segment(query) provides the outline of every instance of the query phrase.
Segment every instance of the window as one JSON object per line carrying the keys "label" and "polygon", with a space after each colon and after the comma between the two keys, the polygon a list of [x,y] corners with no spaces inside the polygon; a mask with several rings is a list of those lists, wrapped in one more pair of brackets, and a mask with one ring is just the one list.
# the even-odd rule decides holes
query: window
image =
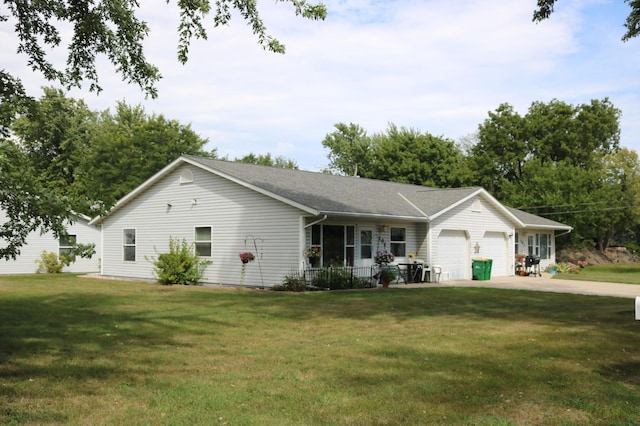
{"label": "window", "polygon": [[345,226],[346,231],[345,254],[346,266],[354,266],[355,248],[355,226]]}
{"label": "window", "polygon": [[123,260],[133,262],[136,260],[136,229],[123,229]]}
{"label": "window", "polygon": [[551,259],[551,234],[536,234],[534,235],[530,235],[527,237],[528,253],[530,255],[534,255],[538,256],[542,259]]}
{"label": "window", "polygon": [[536,234],[537,245],[539,250],[537,254],[539,255],[541,259],[549,259],[551,252],[551,239],[549,234]]}
{"label": "window", "polygon": [[390,247],[392,254],[396,257],[406,257],[406,228],[396,228],[392,227],[390,230]]}
{"label": "window", "polygon": [[64,256],[72,262],[76,261],[75,260],[75,255],[73,251],[76,244],[77,239],[76,235],[69,235],[65,237],[62,235],[59,241],[59,255],[60,257]]}
{"label": "window", "polygon": [[207,257],[211,257],[212,249],[212,227],[195,227],[195,249],[196,253],[200,256]]}

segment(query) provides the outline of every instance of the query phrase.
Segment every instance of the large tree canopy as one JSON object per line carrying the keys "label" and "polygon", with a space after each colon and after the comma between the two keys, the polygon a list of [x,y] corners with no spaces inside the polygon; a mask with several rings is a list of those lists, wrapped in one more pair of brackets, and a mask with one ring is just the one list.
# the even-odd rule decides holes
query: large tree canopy
{"label": "large tree canopy", "polygon": [[572,105],[556,100],[546,103],[534,102],[525,116],[520,115],[508,104],[500,105],[479,127],[477,144],[470,149],[469,162],[474,173],[476,183],[486,188],[504,203],[573,226],[575,230],[565,241],[575,244],[595,244],[602,249],[606,248],[615,237],[617,232],[640,219],[634,206],[639,194],[637,189],[638,163],[634,152],[619,149],[619,123],[620,112],[607,98],[580,105]]}
{"label": "large tree canopy", "polygon": [[549,163],[556,164],[560,162],[586,168],[599,163],[602,156],[618,150],[620,134],[619,125],[620,111],[606,98],[602,100],[592,100],[589,104],[573,105],[554,99],[548,103],[533,102],[525,116],[521,116],[508,104],[501,104],[479,127],[478,136],[479,142],[470,149],[470,162],[476,177],[476,182],[500,198],[504,182],[515,182],[521,180],[525,162],[535,158],[543,164]]}
{"label": "large tree canopy", "polygon": [[368,178],[439,187],[453,187],[463,185],[469,180],[470,176],[461,150],[453,141],[409,128],[402,127],[398,128],[395,124],[390,124],[386,132],[377,133],[370,137],[366,133],[359,125],[339,123],[335,125],[337,130],[327,135],[321,144],[329,150],[330,168],[332,172],[349,175],[356,175]]}

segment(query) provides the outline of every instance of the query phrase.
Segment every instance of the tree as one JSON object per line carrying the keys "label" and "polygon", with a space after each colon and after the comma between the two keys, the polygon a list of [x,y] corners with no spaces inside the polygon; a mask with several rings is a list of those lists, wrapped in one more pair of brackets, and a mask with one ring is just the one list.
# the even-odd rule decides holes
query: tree
{"label": "tree", "polygon": [[503,104],[479,127],[478,143],[471,148],[469,159],[476,183],[484,186],[505,204],[522,208],[536,214],[571,225],[574,229],[569,238],[571,244],[592,244],[604,250],[620,228],[638,222],[639,216],[625,206],[634,206],[637,193],[627,182],[635,181],[634,155],[619,148],[619,112],[606,97],[603,101],[593,100],[588,104],[574,106],[557,100],[548,103],[534,102],[524,117],[517,114],[509,104]]}
{"label": "tree", "polygon": [[4,222],[0,226],[0,258],[8,260],[16,258],[20,253],[20,249],[25,243],[27,237],[30,233],[39,229],[43,231],[52,231],[57,238],[66,234],[65,224],[70,219],[69,215],[72,205],[68,199],[48,192],[41,185],[33,168],[25,156],[15,144],[6,139],[0,139],[0,217],[4,217]]}
{"label": "tree", "polygon": [[241,158],[236,158],[235,161],[238,162],[252,164],[269,166],[273,167],[282,168],[294,169],[298,167],[297,163],[294,160],[285,158],[286,157],[280,156],[272,157],[270,153],[263,155],[256,155],[251,153]]}
{"label": "tree", "polygon": [[46,189],[61,196],[69,195],[69,188],[75,183],[75,169],[83,156],[94,132],[97,114],[89,109],[83,101],[67,98],[62,90],[49,87],[44,89],[44,95],[37,101],[32,104],[30,109],[16,120],[11,129],[20,146],[30,163],[38,172],[38,178]]}
{"label": "tree", "polygon": [[[627,30],[621,39],[626,42],[635,37],[640,33],[640,2],[636,0],[625,0],[631,8],[631,12],[626,19],[624,26]],[[554,10],[554,6],[557,0],[538,0],[537,5],[537,9],[534,10],[533,17],[533,22],[540,22],[550,17]]]}
{"label": "tree", "polygon": [[331,170],[343,174],[383,180],[439,187],[452,187],[464,185],[470,178],[462,152],[453,141],[411,129],[390,124],[386,132],[368,137],[365,130],[353,123],[349,124],[340,123],[335,125],[337,131],[327,135],[323,141],[323,145],[330,149],[329,157]]}
{"label": "tree", "polygon": [[531,149],[528,142],[527,127],[525,119],[516,112],[511,105],[505,103],[499,106],[495,112],[489,112],[489,116],[479,128],[476,145],[470,148],[470,166],[476,175],[476,184],[480,185],[493,194],[499,194],[505,183],[520,180],[525,162],[530,155]]}
{"label": "tree", "polygon": [[362,171],[362,176],[372,178],[412,184],[444,188],[464,186],[469,178],[464,157],[461,151],[453,141],[416,130],[390,124],[386,133],[375,134],[372,138],[372,159],[370,167]]}
{"label": "tree", "polygon": [[200,137],[187,125],[182,125],[178,121],[166,119],[163,115],[147,115],[141,106],[133,107],[119,101],[114,116],[108,110],[101,112],[90,137],[90,142],[84,149],[76,167],[75,179],[72,191],[75,195],[83,199],[101,201],[107,208],[182,154],[188,154],[212,157],[216,157],[215,151],[208,153],[202,150],[207,140]]}
{"label": "tree", "polygon": [[187,126],[159,115],[147,115],[141,106],[133,107],[121,102],[117,104],[115,116],[108,110],[99,113],[89,110],[84,102],[66,97],[60,89],[45,88],[45,95],[33,103],[28,113],[18,118],[12,126],[15,141],[32,168],[38,171],[36,179],[47,193],[70,198],[74,201],[74,210],[79,213],[92,214],[91,206],[109,206],[177,157],[183,153],[215,157],[215,152],[209,153],[202,151],[206,142]]}
{"label": "tree", "polygon": [[370,151],[372,146],[371,140],[367,135],[365,130],[358,125],[353,123],[348,124],[342,123],[338,123],[334,126],[337,130],[327,135],[322,142],[322,145],[330,150],[328,155],[330,171],[340,174],[350,176],[358,175],[359,170],[365,170],[370,169],[370,165],[372,160]]}
{"label": "tree", "polygon": [[603,101],[593,100],[588,104],[572,105],[554,99],[550,103],[533,102],[525,116],[521,116],[508,104],[502,104],[479,126],[478,143],[471,148],[469,160],[475,176],[475,181],[499,198],[503,199],[502,189],[508,181],[512,183],[522,179],[525,164],[532,159],[538,159],[542,165],[566,163],[584,168],[597,167],[604,156],[616,151],[619,146],[619,122],[620,112],[606,97]]}

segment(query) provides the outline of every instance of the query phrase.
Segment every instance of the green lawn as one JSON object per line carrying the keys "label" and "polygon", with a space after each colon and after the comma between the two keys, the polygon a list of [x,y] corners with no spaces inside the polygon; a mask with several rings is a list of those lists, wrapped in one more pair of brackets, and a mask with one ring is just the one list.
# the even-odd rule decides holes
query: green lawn
{"label": "green lawn", "polygon": [[603,265],[591,265],[579,270],[579,274],[573,274],[569,273],[563,274],[558,274],[553,278],[562,279],[579,280],[605,282],[612,282],[630,284],[640,284],[640,264],[607,264]]}
{"label": "green lawn", "polygon": [[294,294],[252,290],[225,290],[200,287],[163,286],[155,284],[45,275],[41,276],[0,277],[0,424],[216,425],[541,425],[640,425],[640,325],[634,319],[634,302],[626,299],[491,289],[440,288],[372,290]]}

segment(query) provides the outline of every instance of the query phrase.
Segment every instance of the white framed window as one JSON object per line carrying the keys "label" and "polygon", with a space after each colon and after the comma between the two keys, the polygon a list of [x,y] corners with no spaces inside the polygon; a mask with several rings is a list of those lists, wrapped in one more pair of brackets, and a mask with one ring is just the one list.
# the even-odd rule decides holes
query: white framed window
{"label": "white framed window", "polygon": [[545,233],[540,234],[530,235],[527,237],[528,255],[535,255],[540,257],[540,259],[551,259],[551,240],[552,242],[551,234]]}
{"label": "white framed window", "polygon": [[68,235],[66,237],[61,235],[59,242],[59,255],[60,257],[64,256],[71,261],[75,261],[75,255],[73,251],[77,243],[77,235]]}
{"label": "white framed window", "polygon": [[132,228],[123,229],[123,260],[127,262],[136,262],[136,229]]}
{"label": "white framed window", "polygon": [[390,229],[390,249],[392,254],[396,257],[406,257],[406,228],[392,227]]}
{"label": "white framed window", "polygon": [[205,226],[201,227],[195,227],[195,250],[198,255],[204,257],[211,257],[212,253],[212,226]]}
{"label": "white framed window", "polygon": [[537,255],[542,259],[550,259],[551,255],[551,235],[545,233],[543,234],[536,234],[536,243],[538,250]]}

